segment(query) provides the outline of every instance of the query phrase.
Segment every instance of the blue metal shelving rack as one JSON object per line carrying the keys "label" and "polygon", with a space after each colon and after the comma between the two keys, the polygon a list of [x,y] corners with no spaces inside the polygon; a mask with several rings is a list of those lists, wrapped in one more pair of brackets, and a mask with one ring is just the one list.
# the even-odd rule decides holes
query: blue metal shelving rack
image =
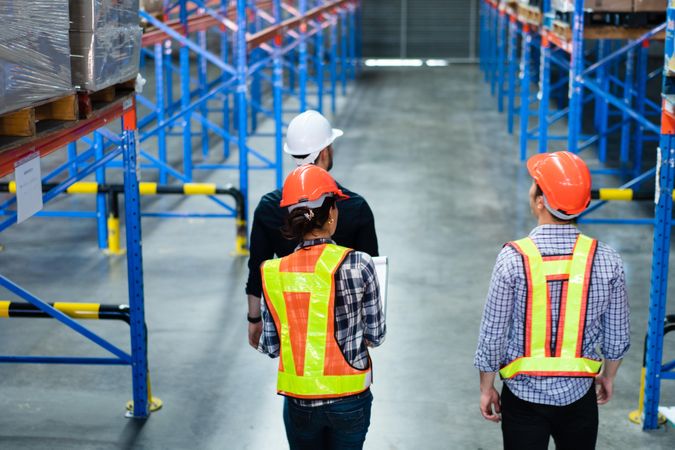
{"label": "blue metal shelving rack", "polygon": [[644,397],[643,426],[645,430],[656,429],[658,425],[658,412],[661,380],[668,379],[675,380],[675,361],[663,362],[664,327],[667,305],[667,294],[671,237],[673,201],[673,189],[675,182],[675,73],[670,62],[675,52],[675,1],[669,0],[663,87],[663,106],[660,136],[660,149],[658,153],[657,170],[658,195],[655,210],[655,220],[649,316],[646,350],[646,371]]}
{"label": "blue metal shelving rack", "polygon": [[[123,123],[120,145],[102,154],[89,153],[78,157],[80,163],[77,169],[71,171],[68,177],[43,195],[43,203],[48,203],[76,182],[93,174],[111,161],[121,156],[123,161],[126,222],[127,256],[130,326],[130,351],[123,350],[99,336],[70,317],[4,276],[0,275],[1,286],[111,353],[113,357],[33,356],[0,356],[0,363],[82,364],[99,365],[131,365],[133,388],[133,405],[128,415],[134,418],[146,418],[150,413],[147,350],[147,332],[145,324],[140,209],[136,153],[136,106],[133,94],[129,94],[98,110],[91,118],[74,121],[67,126],[43,132],[36,138],[0,149],[0,178],[11,174],[15,163],[37,152],[43,157],[105,126],[121,116]],[[16,223],[17,216],[15,211],[0,223],[3,229]]]}
{"label": "blue metal shelving rack", "polygon": [[[337,84],[340,79],[345,94],[347,81],[354,77],[357,65],[357,20],[360,3],[356,0],[299,0],[293,5],[280,0],[262,1],[245,0],[209,2],[202,0],[179,0],[168,5],[164,23],[142,11],[141,17],[156,28],[143,36],[144,56],[154,59],[155,86],[153,99],[142,97],[138,100],[153,112],[140,119],[141,143],[155,136],[158,140],[158,155],[141,154],[150,161],[148,168],[158,169],[161,184],[172,177],[184,182],[192,181],[195,170],[234,170],[239,172],[239,188],[247,199],[249,170],[270,170],[274,172],[276,186],[282,184],[283,113],[289,111],[285,104],[287,98],[296,97],[301,112],[310,107],[322,110],[327,68],[332,111],[336,106]],[[192,122],[201,124],[201,160],[209,156],[209,135],[219,136],[224,142],[222,163],[196,162],[193,150]],[[181,170],[171,167],[165,138],[178,128],[182,129],[183,152]],[[252,148],[249,143],[251,137],[271,137],[274,141],[274,154],[271,158]],[[260,113],[274,120],[274,131],[268,135],[258,130]],[[216,55],[206,48],[207,32],[220,40],[220,54]],[[223,115],[218,125],[213,122],[209,103],[220,102],[217,112]],[[176,74],[180,80],[181,100],[176,102],[171,87]],[[228,163],[230,143],[238,146],[238,163]],[[180,66],[175,68],[171,57],[173,45],[179,48]],[[267,86],[271,92],[271,106],[262,99]],[[326,68],[324,59],[326,54],[330,58]],[[215,78],[209,68],[218,69]],[[178,19],[173,17],[178,9]],[[324,39],[327,32],[331,39]]]}
{"label": "blue metal shelving rack", "polygon": [[[609,156],[608,139],[612,133],[620,137],[618,157],[621,167],[596,170],[595,174],[610,174],[624,177],[626,181],[619,189],[631,189],[656,176],[658,186],[654,218],[644,219],[596,219],[585,217],[604,205],[606,201],[595,202],[581,220],[586,222],[597,223],[654,225],[654,235],[648,330],[645,351],[644,415],[642,423],[645,430],[657,429],[661,379],[675,379],[675,361],[663,362],[663,340],[667,301],[668,266],[672,220],[673,187],[675,180],[675,63],[668,64],[675,51],[675,0],[669,0],[667,24],[627,36],[625,32],[594,34],[592,29],[584,30],[583,0],[575,0],[571,36],[567,38],[554,31],[550,0],[544,0],[541,26],[531,23],[514,9],[512,2],[486,0],[481,3],[480,26],[480,65],[492,94],[498,96],[497,105],[501,112],[504,108],[503,97],[507,99],[507,125],[509,132],[513,132],[515,116],[520,116],[520,160],[526,160],[529,140],[538,140],[537,151],[546,153],[552,140],[566,141],[570,151],[581,152],[595,145],[601,163],[607,162]],[[650,41],[661,38],[665,29],[666,68],[649,73],[647,63]],[[656,167],[645,171],[641,166],[643,145],[651,140],[660,143]],[[663,104],[651,101],[646,95],[647,83],[662,76]],[[593,134],[582,134],[581,123],[584,105],[594,103]],[[554,136],[548,132],[552,125],[566,117],[568,122],[566,135]],[[534,80],[532,66],[537,68],[539,86],[533,98],[530,94]],[[520,83],[515,82],[516,59],[520,66]],[[538,122],[536,129],[529,128],[530,118],[537,116]],[[618,122],[609,127],[609,118],[619,116]],[[534,54],[538,49],[540,56],[537,63]],[[590,36],[597,45],[588,45]],[[533,114],[532,107],[538,104],[537,112]],[[553,106],[550,101],[554,96],[557,100]],[[558,81],[552,82],[554,73]],[[520,96],[520,106],[515,101]]]}
{"label": "blue metal shelving rack", "polygon": [[[323,94],[329,94],[331,111],[335,112],[338,92],[346,96],[348,80],[354,79],[359,68],[360,0],[302,0],[283,2],[279,0],[166,0],[163,21],[141,11],[141,18],[152,26],[142,37],[141,71],[153,69],[154,87],[136,98],[139,103],[139,154],[143,171],[156,172],[159,185],[192,182],[197,171],[229,170],[239,175],[238,188],[244,199],[244,217],[239,216],[240,207],[213,195],[208,199],[224,211],[216,213],[143,212],[143,216],[162,218],[235,218],[237,230],[247,228],[249,173],[254,170],[272,171],[277,188],[282,185],[284,113],[295,112],[308,108],[323,109]],[[68,161],[51,173],[45,181],[50,181],[67,171],[72,174],[94,153],[98,157],[110,149],[120,145],[120,137],[103,128],[89,137],[84,137],[78,145],[68,144]],[[41,212],[40,216],[92,218],[98,221],[98,244],[101,249],[109,250],[108,237],[111,231],[108,222],[109,213],[104,194],[97,194],[96,211]],[[105,185],[108,169],[122,169],[121,161],[112,161],[95,171],[96,182]],[[274,152],[264,152],[251,147],[251,139],[257,137],[271,138]],[[264,132],[259,128],[261,114],[274,122],[273,132]],[[178,138],[178,154],[169,148],[168,137]],[[0,205],[0,214],[6,213],[15,200],[11,199]],[[222,150],[215,155],[214,137],[222,141]],[[236,148],[236,160],[232,161],[231,147]],[[300,104],[298,109],[288,109],[293,102]],[[246,254],[246,250],[237,247],[237,254]],[[214,53],[214,42],[221,44]]]}

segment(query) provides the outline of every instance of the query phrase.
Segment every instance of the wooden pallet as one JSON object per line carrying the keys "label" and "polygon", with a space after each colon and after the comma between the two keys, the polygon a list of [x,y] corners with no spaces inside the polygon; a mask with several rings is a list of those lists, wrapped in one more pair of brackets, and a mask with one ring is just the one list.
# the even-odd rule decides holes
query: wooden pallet
{"label": "wooden pallet", "polygon": [[121,96],[127,95],[135,90],[135,78],[103,89],[98,91],[92,92],[84,91],[78,92],[78,98],[80,118],[89,118],[96,108],[96,104],[107,103],[111,103]]}
{"label": "wooden pallet", "polygon": [[540,8],[530,6],[519,3],[516,6],[518,16],[520,21],[530,24],[539,26],[542,22],[542,14]]}
{"label": "wooden pallet", "polygon": [[84,91],[75,93],[41,102],[19,110],[6,113],[0,115],[0,136],[9,137],[33,137],[39,132],[39,122],[62,121],[71,121],[89,118],[96,109],[102,105],[111,103],[123,96],[129,95],[135,88],[135,78],[95,92]]}
{"label": "wooden pallet", "polygon": [[[592,40],[608,39],[627,40],[634,40],[639,38],[651,30],[648,28],[632,28],[612,26],[593,26],[584,28],[584,38]],[[552,28],[552,32],[557,36],[566,41],[572,41],[572,29],[569,24],[561,21],[553,21]],[[661,32],[652,38],[654,40],[661,40],[665,39],[665,32]]]}
{"label": "wooden pallet", "polygon": [[79,119],[77,94],[73,94],[48,100],[26,108],[0,115],[0,136],[5,136],[26,137],[35,136],[37,132],[37,123],[41,121],[55,120],[60,121],[71,121]]}

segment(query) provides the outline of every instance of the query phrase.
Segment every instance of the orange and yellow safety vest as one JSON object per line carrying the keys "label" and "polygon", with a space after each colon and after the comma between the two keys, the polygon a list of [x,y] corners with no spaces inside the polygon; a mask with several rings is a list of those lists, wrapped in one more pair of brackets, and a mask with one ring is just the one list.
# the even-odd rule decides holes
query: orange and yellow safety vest
{"label": "orange and yellow safety vest", "polygon": [[[525,268],[528,292],[526,301],[524,355],[506,364],[499,372],[502,377],[508,379],[520,374],[540,376],[587,377],[597,376],[601,368],[601,361],[583,357],[582,348],[591,271],[598,241],[580,234],[577,239],[572,255],[542,257],[531,237],[509,243],[523,258]],[[563,289],[559,313],[559,321],[555,338],[556,347],[552,350],[551,301],[546,281],[563,280]]]}
{"label": "orange and yellow safety vest", "polygon": [[267,307],[273,318],[280,339],[280,355],[277,388],[278,393],[295,398],[315,399],[344,397],[365,391],[371,384],[372,374],[370,364],[363,370],[352,367],[345,358],[335,337],[335,287],[334,276],[338,268],[351,249],[331,244],[322,244],[301,249],[286,257],[265,261],[261,267],[264,295]]}

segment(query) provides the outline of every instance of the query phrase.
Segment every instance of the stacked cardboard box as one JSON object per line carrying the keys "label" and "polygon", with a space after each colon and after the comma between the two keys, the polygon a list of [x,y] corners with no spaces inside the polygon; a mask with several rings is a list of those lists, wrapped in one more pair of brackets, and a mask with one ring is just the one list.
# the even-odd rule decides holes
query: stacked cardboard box
{"label": "stacked cardboard box", "polygon": [[[633,0],[585,0],[584,5],[585,10],[596,12],[632,12],[633,8]],[[552,0],[552,8],[561,12],[574,12],[574,0]]]}
{"label": "stacked cardboard box", "polygon": [[[584,5],[585,10],[593,12],[615,12],[619,13],[632,12],[665,12],[667,7],[667,0],[585,0]],[[574,0],[552,0],[552,8],[561,12],[572,12],[574,9]]]}
{"label": "stacked cardboard box", "polygon": [[141,9],[142,9],[150,14],[161,14],[163,11],[163,6],[164,0],[140,0],[140,5]]}
{"label": "stacked cardboard box", "polygon": [[118,83],[134,78],[138,72],[140,57],[140,43],[142,30],[139,26],[139,0],[69,0],[71,17],[70,42],[72,53],[72,70],[73,84],[77,90],[97,91]]}
{"label": "stacked cardboard box", "polygon": [[633,12],[666,12],[668,0],[633,0]]}
{"label": "stacked cardboard box", "polygon": [[68,9],[68,0],[0,0],[0,114],[24,108],[40,102],[72,93],[70,59],[70,49],[68,37],[69,20]]}

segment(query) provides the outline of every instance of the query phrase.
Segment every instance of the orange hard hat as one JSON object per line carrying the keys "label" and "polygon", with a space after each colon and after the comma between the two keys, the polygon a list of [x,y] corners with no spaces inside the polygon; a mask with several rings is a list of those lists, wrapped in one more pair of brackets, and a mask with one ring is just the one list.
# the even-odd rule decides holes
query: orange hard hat
{"label": "orange hard hat", "polygon": [[591,174],[585,162],[579,156],[567,151],[561,151],[552,153],[538,154],[530,158],[527,163],[528,171],[544,194],[544,200],[548,210],[555,216],[562,219],[571,219],[582,213],[589,206],[591,199]]}
{"label": "orange hard hat", "polygon": [[289,174],[284,183],[280,207],[303,206],[310,208],[316,208],[322,205],[325,197],[330,196],[335,196],[340,200],[349,198],[338,187],[334,180],[327,171],[315,165],[308,164],[298,167]]}

